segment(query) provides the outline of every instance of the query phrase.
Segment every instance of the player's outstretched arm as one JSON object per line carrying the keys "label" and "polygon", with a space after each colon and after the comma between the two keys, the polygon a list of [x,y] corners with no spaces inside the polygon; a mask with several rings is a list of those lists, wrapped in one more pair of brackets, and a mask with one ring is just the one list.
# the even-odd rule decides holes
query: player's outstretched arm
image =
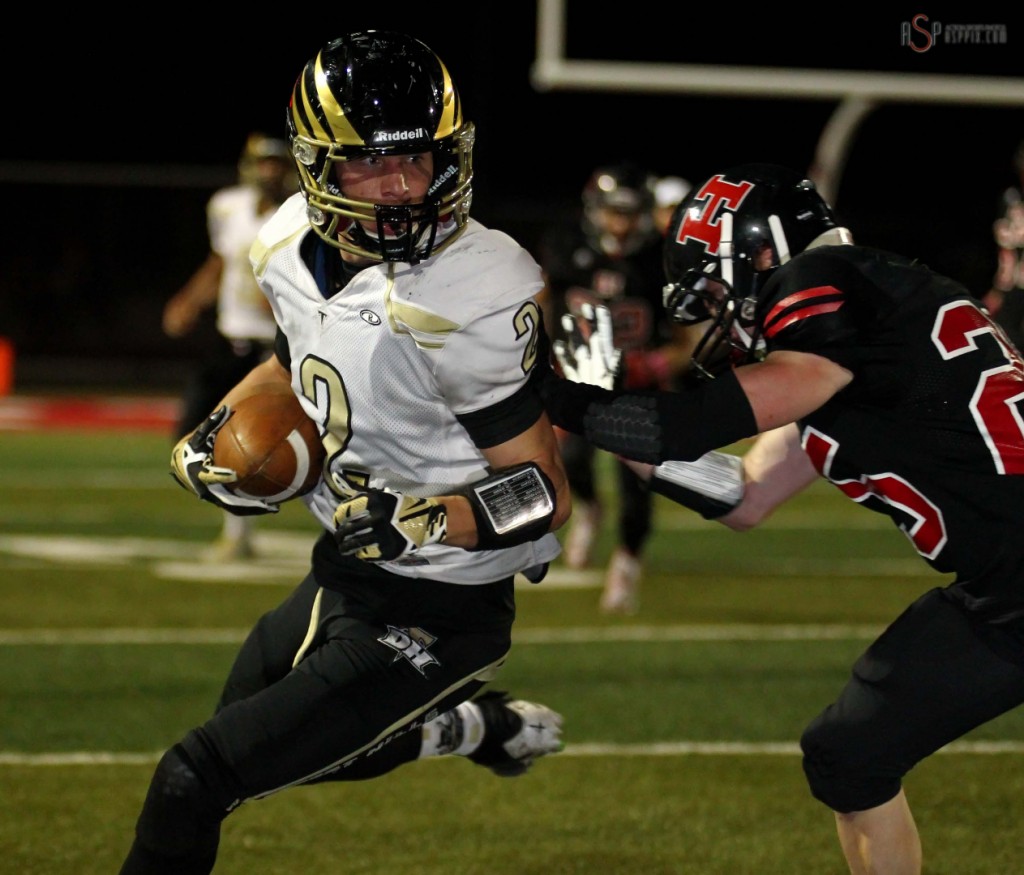
{"label": "player's outstretched arm", "polygon": [[746,531],[765,521],[777,508],[818,479],[819,475],[802,447],[799,427],[794,423],[761,434],[743,457],[743,499],[730,513],[719,517],[717,521],[736,531]]}

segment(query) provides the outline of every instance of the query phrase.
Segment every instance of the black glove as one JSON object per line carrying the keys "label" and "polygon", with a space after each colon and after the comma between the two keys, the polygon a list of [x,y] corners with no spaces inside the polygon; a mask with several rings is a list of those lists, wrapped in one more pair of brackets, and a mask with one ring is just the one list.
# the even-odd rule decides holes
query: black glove
{"label": "black glove", "polygon": [[241,497],[231,492],[223,485],[237,481],[237,474],[232,468],[214,466],[212,455],[216,435],[231,416],[231,409],[222,405],[202,423],[193,433],[182,438],[173,449],[171,459],[171,474],[182,487],[203,499],[235,515],[255,515],[278,512],[279,507],[258,499]]}
{"label": "black glove", "polygon": [[333,518],[336,526],[335,538],[341,552],[366,561],[390,561],[418,551],[422,546],[441,541],[446,533],[446,507],[432,498],[407,497],[399,493],[376,489],[370,489],[354,494],[339,505]]}

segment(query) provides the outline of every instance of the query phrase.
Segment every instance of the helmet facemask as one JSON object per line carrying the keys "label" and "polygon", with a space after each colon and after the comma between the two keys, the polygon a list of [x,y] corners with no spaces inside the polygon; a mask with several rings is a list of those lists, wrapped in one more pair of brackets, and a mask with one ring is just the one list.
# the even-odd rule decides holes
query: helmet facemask
{"label": "helmet facemask", "polygon": [[764,355],[764,343],[755,319],[756,297],[740,297],[722,278],[698,273],[692,277],[686,277],[680,282],[667,284],[663,291],[664,304],[671,319],[683,325],[706,324],[705,332],[695,346],[691,356],[691,367],[698,376],[712,378],[727,368],[762,359]]}
{"label": "helmet facemask", "polygon": [[770,222],[770,226],[782,236],[773,247],[766,244],[757,247],[753,254],[738,251],[734,241],[732,214],[724,213],[720,219],[721,231],[717,256],[705,256],[677,282],[666,285],[662,298],[670,317],[681,324],[691,325],[706,322],[710,323],[692,353],[692,367],[699,376],[712,378],[723,369],[764,359],[765,348],[756,319],[757,293],[767,279],[781,263],[775,253],[784,250],[789,261],[788,248],[781,227]]}
{"label": "helmet facemask", "polygon": [[434,159],[433,176],[424,202],[408,204],[379,204],[347,197],[338,183],[338,166],[344,162],[373,155],[401,154],[395,150],[351,148],[310,140],[299,136],[293,137],[293,149],[307,203],[307,217],[315,232],[326,242],[361,259],[415,263],[440,251],[455,239],[468,221],[472,197],[472,152],[474,136],[473,124],[469,124],[450,138],[452,143],[438,144],[429,149]]}

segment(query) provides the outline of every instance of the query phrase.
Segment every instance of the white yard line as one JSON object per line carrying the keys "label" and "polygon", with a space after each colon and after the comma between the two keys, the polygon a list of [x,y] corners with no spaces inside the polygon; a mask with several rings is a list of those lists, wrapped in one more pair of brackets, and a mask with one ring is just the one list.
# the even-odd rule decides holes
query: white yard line
{"label": "white yard line", "polygon": [[[723,625],[698,625],[523,628],[512,633],[516,645],[590,644],[622,642],[689,642],[706,641],[725,642],[748,641],[815,641],[872,639],[880,633],[882,627],[865,625],[769,624],[760,625],[727,624]],[[17,630],[0,630],[0,646],[91,645],[228,644],[240,643],[249,630],[240,628],[201,628],[191,629],[157,628],[57,629],[40,628]]]}
{"label": "white yard line", "polygon": [[[592,757],[678,757],[798,756],[802,754],[796,742],[700,742],[680,741],[643,744],[592,743],[570,744],[556,756],[573,758]],[[143,753],[121,753],[98,751],[27,753],[0,751],[0,766],[78,766],[149,765],[158,761],[163,752]],[[1024,753],[1024,742],[1008,741],[955,742],[939,750],[938,754],[989,756]]]}
{"label": "white yard line", "polygon": [[[295,585],[308,569],[310,550],[317,531],[260,532],[255,539],[260,558],[256,561],[225,563],[204,562],[201,557],[204,546],[195,542],[155,538],[34,535],[0,535],[0,562],[20,567],[75,566],[124,566],[146,562],[157,578],[197,584]],[[780,576],[801,575],[839,578],[924,577],[936,574],[926,563],[910,554],[905,558],[840,557],[815,559],[777,557],[770,562],[756,557],[748,559],[731,554],[721,559],[694,557],[680,559],[678,574],[765,575]],[[520,578],[518,588],[523,591],[546,592],[576,588],[597,589],[603,584],[603,569],[575,571],[555,565],[541,584],[535,585]]]}
{"label": "white yard line", "polygon": [[[544,628],[524,629],[515,633],[516,645],[577,644],[631,641],[635,642],[837,640],[872,638],[880,631],[878,627],[854,625],[732,625],[696,625]],[[0,630],[0,646],[77,644],[82,645],[129,644],[233,644],[242,640],[247,630],[238,628],[206,629],[130,629],[64,629]],[[791,756],[800,756],[799,746],[794,742],[719,742],[674,741],[640,744],[584,743],[568,745],[559,756],[577,757]],[[25,753],[0,751],[0,766],[148,765],[156,762],[161,753],[69,752]],[[968,742],[960,741],[939,750],[940,754],[990,755],[1024,753],[1024,742],[1012,741]]]}

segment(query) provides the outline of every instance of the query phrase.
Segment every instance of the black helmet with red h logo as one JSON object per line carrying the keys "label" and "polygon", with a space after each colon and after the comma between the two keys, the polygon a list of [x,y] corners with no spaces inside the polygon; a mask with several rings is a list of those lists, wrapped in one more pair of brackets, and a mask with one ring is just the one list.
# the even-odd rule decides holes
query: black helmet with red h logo
{"label": "black helmet with red h logo", "polygon": [[668,282],[664,294],[665,307],[676,321],[686,324],[709,321],[709,327],[694,353],[694,370],[710,377],[710,361],[722,362],[719,352],[725,343],[742,354],[732,358],[732,365],[756,359],[761,346],[754,321],[757,295],[775,270],[814,243],[852,243],[848,230],[840,227],[829,205],[821,198],[810,179],[788,168],[767,164],[747,164],[715,174],[694,189],[673,215],[664,247],[664,269]]}

